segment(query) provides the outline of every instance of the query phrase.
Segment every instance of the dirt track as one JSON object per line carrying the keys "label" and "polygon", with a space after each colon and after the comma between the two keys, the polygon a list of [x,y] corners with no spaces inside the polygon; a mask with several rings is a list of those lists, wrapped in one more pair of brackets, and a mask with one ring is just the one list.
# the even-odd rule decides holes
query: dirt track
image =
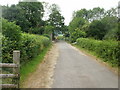
{"label": "dirt track", "polygon": [[26,80],[27,81],[22,84],[24,85],[23,88],[50,88],[52,84],[53,80],[52,78],[54,73],[54,70],[56,63],[58,55],[58,49],[55,43],[52,48],[47,54],[45,57],[45,58],[41,64],[39,64],[39,65],[35,72],[29,76]]}

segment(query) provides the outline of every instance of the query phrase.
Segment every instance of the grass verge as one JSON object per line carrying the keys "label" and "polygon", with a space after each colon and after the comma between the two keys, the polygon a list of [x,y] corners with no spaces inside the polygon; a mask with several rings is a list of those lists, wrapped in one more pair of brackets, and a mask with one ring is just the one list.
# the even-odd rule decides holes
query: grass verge
{"label": "grass verge", "polygon": [[91,56],[97,60],[99,62],[103,64],[109,68],[111,70],[117,74],[119,73],[118,71],[119,69],[117,68],[119,67],[115,65],[110,62],[106,62],[106,60],[102,58],[101,58],[94,52],[88,50],[79,46],[75,44],[70,44],[73,46],[77,48],[81,51],[89,56]]}
{"label": "grass verge", "polygon": [[26,77],[27,77],[37,69],[37,67],[41,62],[44,58],[44,57],[48,51],[49,51],[52,46],[52,43],[49,47],[48,45],[48,48],[45,48],[37,57],[33,58],[34,59],[30,61],[21,67],[20,72],[20,87],[22,87],[23,83],[26,79]]}

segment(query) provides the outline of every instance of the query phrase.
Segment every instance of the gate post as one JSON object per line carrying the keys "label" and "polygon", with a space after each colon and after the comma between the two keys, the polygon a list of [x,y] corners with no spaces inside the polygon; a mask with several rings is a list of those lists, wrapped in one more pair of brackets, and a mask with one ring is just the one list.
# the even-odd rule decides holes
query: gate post
{"label": "gate post", "polygon": [[13,68],[13,73],[18,75],[18,78],[14,78],[13,81],[14,83],[18,85],[18,89],[19,87],[20,75],[20,51],[19,50],[15,50],[14,52],[13,50],[13,63],[18,65],[18,68]]}

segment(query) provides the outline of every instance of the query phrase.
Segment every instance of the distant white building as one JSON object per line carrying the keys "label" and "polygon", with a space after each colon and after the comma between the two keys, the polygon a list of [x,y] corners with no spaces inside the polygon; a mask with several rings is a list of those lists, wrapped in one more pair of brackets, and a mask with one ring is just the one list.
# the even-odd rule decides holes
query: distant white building
{"label": "distant white building", "polygon": [[63,36],[63,34],[58,34],[58,36]]}

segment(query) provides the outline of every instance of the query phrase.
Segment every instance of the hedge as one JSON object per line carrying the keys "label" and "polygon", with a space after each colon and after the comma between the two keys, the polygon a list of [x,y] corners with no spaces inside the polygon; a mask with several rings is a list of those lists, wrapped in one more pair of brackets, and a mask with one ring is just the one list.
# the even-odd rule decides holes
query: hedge
{"label": "hedge", "polygon": [[24,63],[27,61],[31,60],[31,58],[33,58],[38,55],[42,50],[43,52],[43,49],[49,46],[50,42],[49,38],[42,36],[30,34],[25,33],[23,34],[22,35],[22,40],[20,41],[22,41],[20,49],[21,53],[21,62]]}
{"label": "hedge", "polygon": [[16,23],[10,22],[6,21],[8,20],[2,19],[2,62],[6,62],[7,63],[12,62],[12,56],[13,50],[18,50],[20,47],[21,35],[22,31],[21,33],[21,28],[18,26],[14,24]]}
{"label": "hedge", "polygon": [[18,26],[14,24],[16,23],[10,22],[6,21],[8,20],[3,19],[2,22],[2,28],[3,32],[2,39],[2,62],[5,63],[10,63],[12,62],[12,58],[13,50],[20,50],[21,54],[21,59],[20,59],[21,64],[23,64],[30,60],[39,54],[42,50],[48,46],[49,46],[50,42],[49,38],[43,36],[30,34],[24,33],[21,32],[21,28]]}
{"label": "hedge", "polygon": [[98,57],[103,58],[104,61],[112,63],[112,65],[116,65],[117,66],[118,65],[119,55],[118,42],[116,41],[103,41],[97,40],[86,38],[81,38],[77,39],[77,44],[78,46],[86,49],[95,53]]}

